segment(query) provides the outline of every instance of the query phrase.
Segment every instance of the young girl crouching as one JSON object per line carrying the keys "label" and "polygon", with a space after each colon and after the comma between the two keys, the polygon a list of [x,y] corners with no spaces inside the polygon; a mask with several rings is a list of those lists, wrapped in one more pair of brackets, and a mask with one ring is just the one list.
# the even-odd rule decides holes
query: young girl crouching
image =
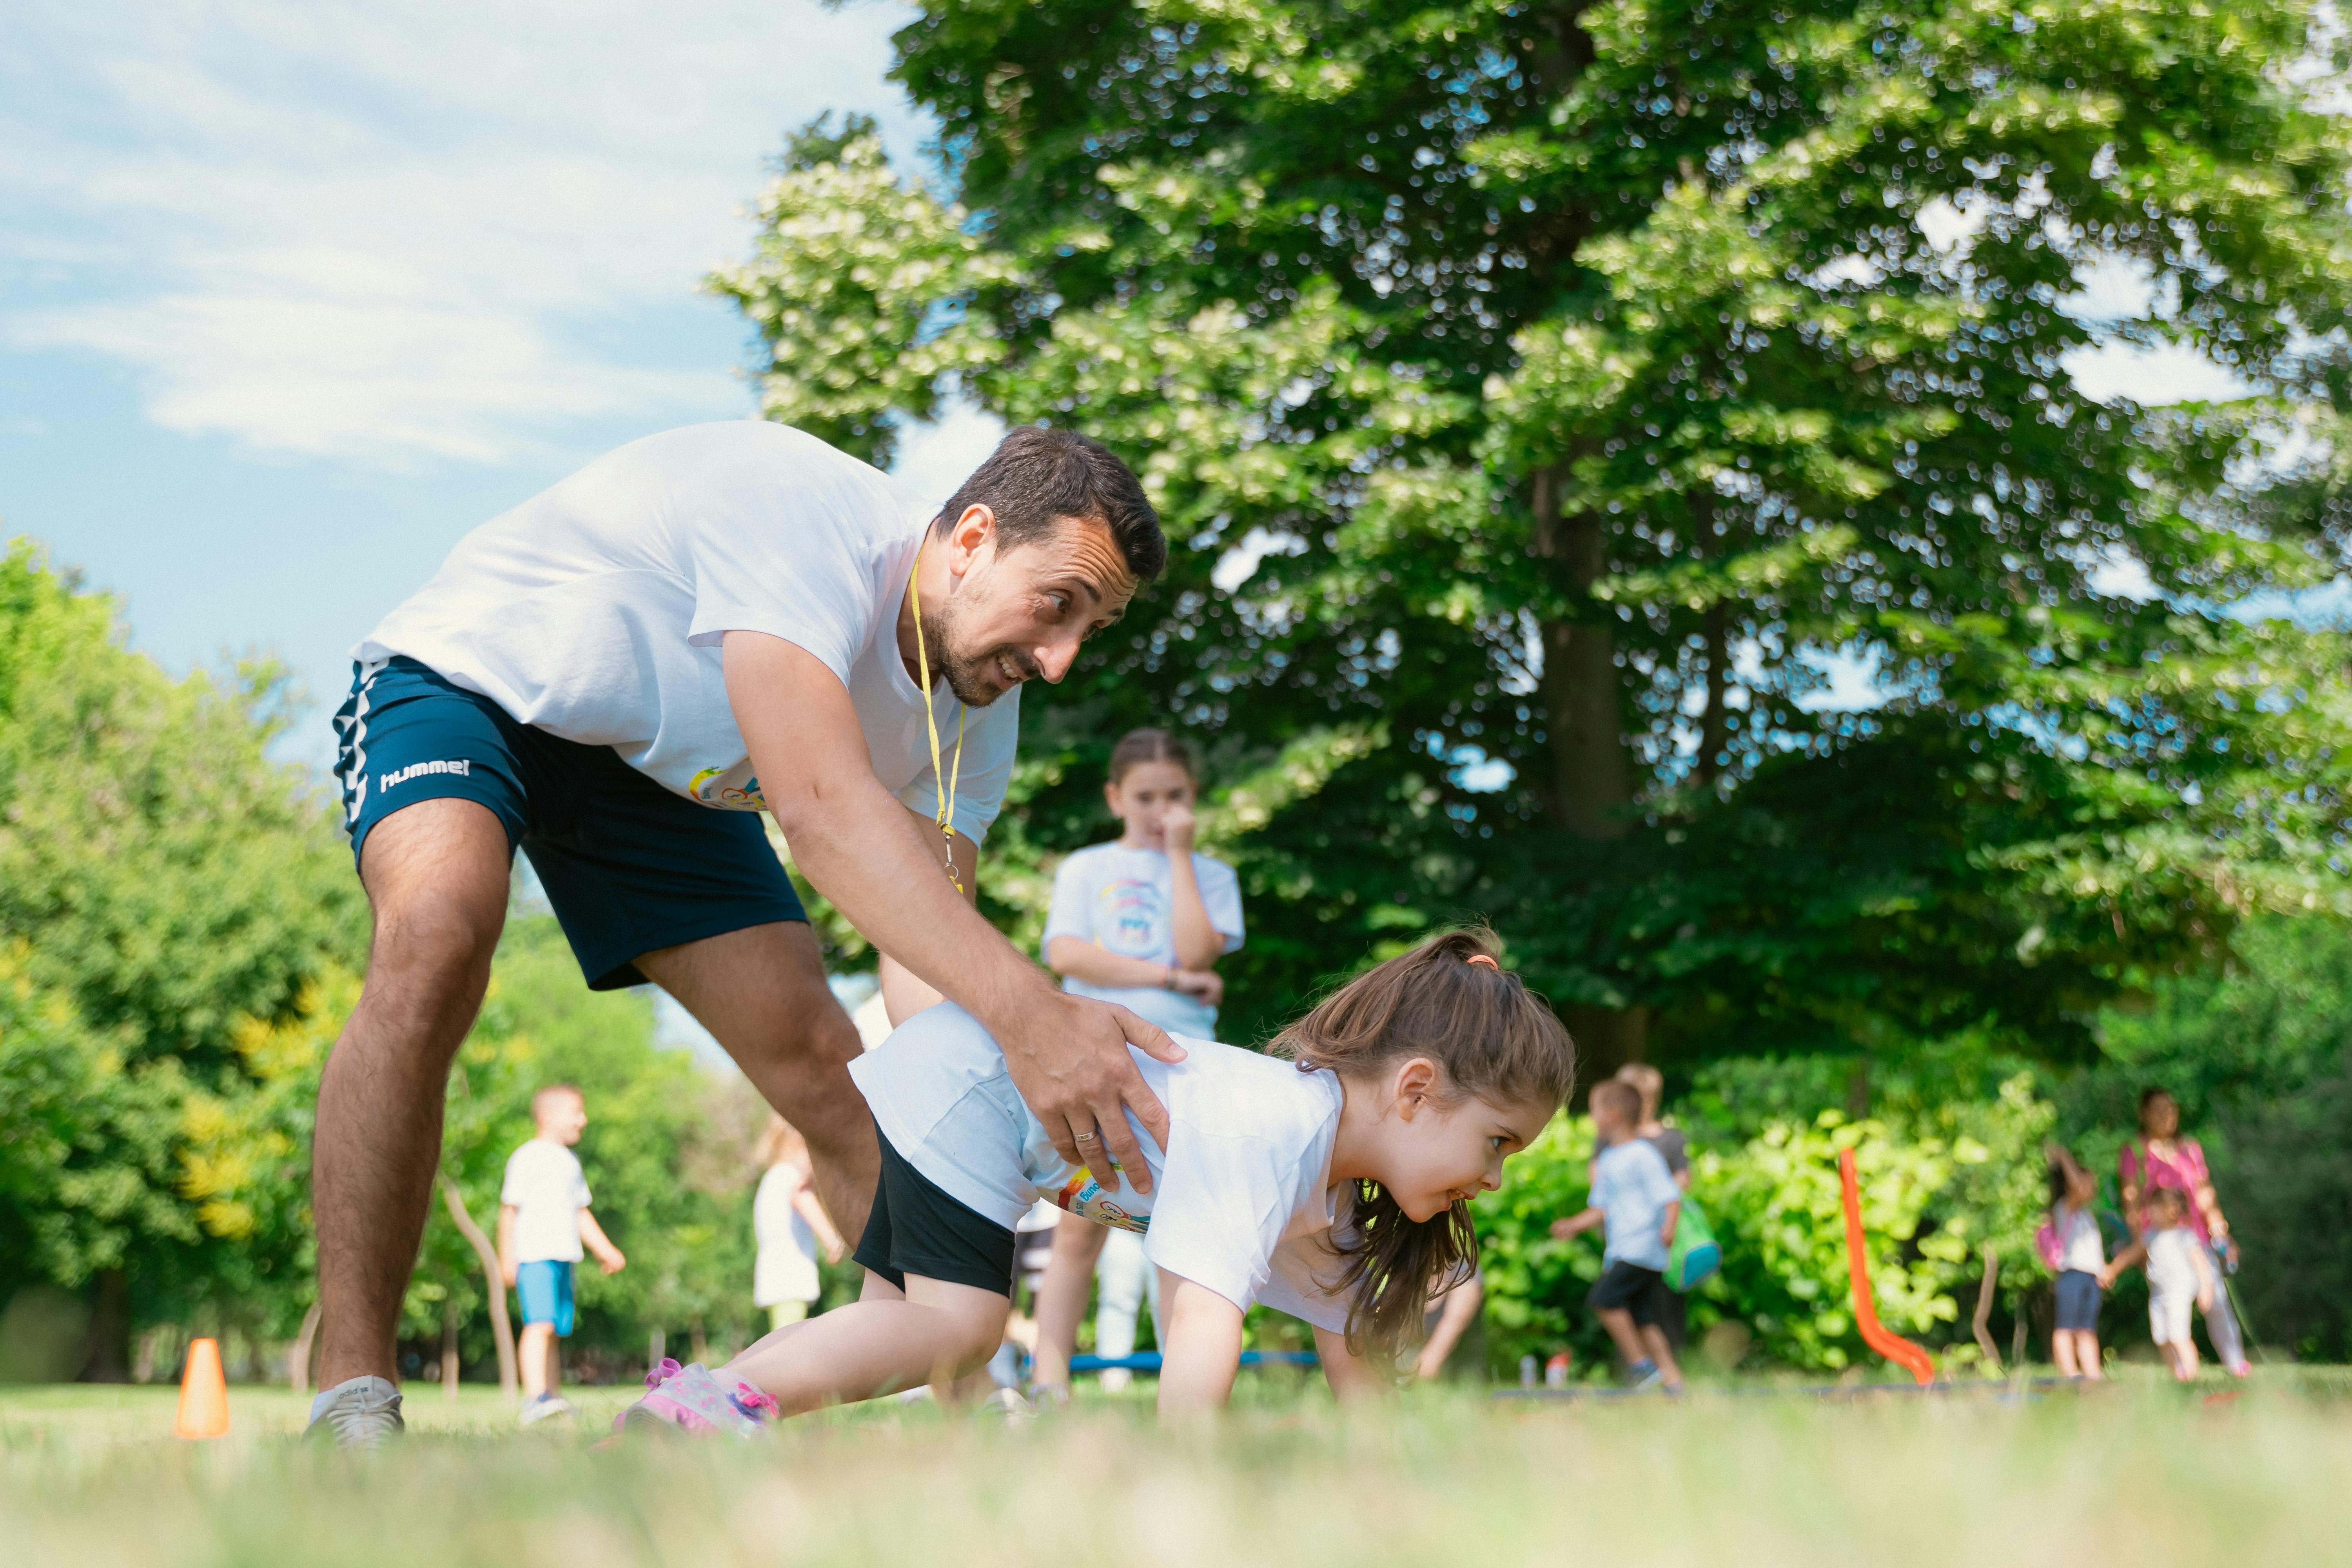
{"label": "young girl crouching", "polygon": [[860,1301],[771,1334],[718,1370],[667,1368],[615,1424],[754,1434],[767,1419],[948,1381],[981,1367],[999,1347],[1012,1286],[1017,1220],[1040,1194],[1087,1218],[1139,1232],[1161,1279],[1169,1330],[1158,1394],[1162,1417],[1223,1405],[1237,1373],[1245,1310],[1259,1300],[1312,1323],[1325,1375],[1342,1398],[1371,1390],[1422,1329],[1425,1303],[1470,1274],[1476,1261],[1467,1201],[1499,1184],[1504,1158],[1529,1145],[1572,1091],[1574,1047],[1549,1007],[1498,965],[1486,932],[1452,932],[1346,984],[1276,1039],[1272,1056],[1188,1037],[1181,1063],[1133,1056],[1171,1121],[1165,1152],[1129,1117],[1152,1172],[1151,1194],[1063,1161],[1013,1086],[999,1047],[966,1013],[948,1003],[920,1012],[851,1069],[878,1124],[883,1171],[856,1258],[867,1270]]}

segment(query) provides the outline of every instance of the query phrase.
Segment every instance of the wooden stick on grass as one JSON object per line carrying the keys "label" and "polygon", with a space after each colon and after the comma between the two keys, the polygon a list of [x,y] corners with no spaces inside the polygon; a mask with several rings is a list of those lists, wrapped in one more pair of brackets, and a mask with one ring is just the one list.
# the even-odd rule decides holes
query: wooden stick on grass
{"label": "wooden stick on grass", "polygon": [[511,1400],[520,1391],[515,1344],[507,1311],[505,1285],[496,1249],[468,1213],[457,1186],[446,1173],[437,1174],[438,1184],[452,1220],[474,1249],[484,1271],[503,1394]]}

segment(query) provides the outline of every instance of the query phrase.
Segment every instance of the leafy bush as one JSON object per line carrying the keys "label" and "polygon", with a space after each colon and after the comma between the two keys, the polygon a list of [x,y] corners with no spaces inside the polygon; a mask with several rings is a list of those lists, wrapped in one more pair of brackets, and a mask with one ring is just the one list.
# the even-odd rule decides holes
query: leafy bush
{"label": "leafy bush", "polygon": [[[1747,1324],[1758,1356],[1784,1365],[1831,1371],[1870,1359],[1850,1310],[1837,1155],[1855,1150],[1872,1282],[1880,1320],[1894,1331],[1945,1346],[1958,1363],[1976,1355],[1959,1299],[1979,1278],[1981,1243],[1994,1242],[2004,1284],[2021,1288],[2042,1277],[2030,1247],[2042,1207],[2041,1146],[2053,1114],[2019,1074],[1989,1103],[1955,1103],[1897,1118],[1853,1120],[1832,1109],[1807,1120],[1774,1118],[1738,1144],[1695,1152],[1692,1189],[1724,1243],[1724,1268],[1688,1298],[1688,1324],[1694,1342],[1719,1321]],[[1612,1352],[1581,1298],[1601,1266],[1597,1235],[1561,1244],[1549,1237],[1549,1222],[1586,1205],[1593,1137],[1589,1120],[1562,1118],[1507,1167],[1506,1186],[1475,1205],[1487,1286],[1490,1342],[1501,1371],[1524,1355],[1570,1347],[1586,1365],[1606,1369]]]}

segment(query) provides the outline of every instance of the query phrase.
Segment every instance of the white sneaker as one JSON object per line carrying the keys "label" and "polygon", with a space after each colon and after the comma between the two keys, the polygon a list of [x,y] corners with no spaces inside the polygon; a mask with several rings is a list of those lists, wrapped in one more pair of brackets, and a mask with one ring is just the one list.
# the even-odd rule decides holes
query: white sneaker
{"label": "white sneaker", "polygon": [[528,1426],[550,1417],[573,1414],[573,1407],[560,1395],[551,1393],[544,1393],[522,1406],[518,1415],[519,1425]]}
{"label": "white sneaker", "polygon": [[1035,1405],[1014,1389],[1000,1387],[980,1401],[971,1415],[973,1420],[1000,1419],[1009,1425],[1020,1425],[1037,1420],[1039,1413]]}
{"label": "white sneaker", "polygon": [[339,1448],[373,1449],[388,1439],[404,1435],[405,1426],[401,1414],[402,1397],[396,1385],[383,1378],[368,1375],[345,1381],[314,1396],[310,1419],[304,1434],[307,1440],[332,1442]]}

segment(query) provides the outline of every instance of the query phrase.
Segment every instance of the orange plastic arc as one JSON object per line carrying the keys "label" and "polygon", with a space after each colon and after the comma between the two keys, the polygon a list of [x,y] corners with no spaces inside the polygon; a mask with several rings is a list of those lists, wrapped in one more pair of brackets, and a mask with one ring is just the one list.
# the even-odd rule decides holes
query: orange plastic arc
{"label": "orange plastic arc", "polygon": [[1931,1384],[1936,1375],[1933,1359],[1925,1348],[1885,1330],[1878,1321],[1868,1276],[1860,1209],[1857,1173],[1853,1150],[1841,1150],[1839,1160],[1850,1277],[1854,1314],[1864,1341],[1872,1350],[1910,1371],[1918,1385]]}
{"label": "orange plastic arc", "polygon": [[212,1438],[226,1434],[230,1422],[224,1371],[216,1340],[198,1338],[190,1342],[174,1426],[174,1436],[183,1438]]}

